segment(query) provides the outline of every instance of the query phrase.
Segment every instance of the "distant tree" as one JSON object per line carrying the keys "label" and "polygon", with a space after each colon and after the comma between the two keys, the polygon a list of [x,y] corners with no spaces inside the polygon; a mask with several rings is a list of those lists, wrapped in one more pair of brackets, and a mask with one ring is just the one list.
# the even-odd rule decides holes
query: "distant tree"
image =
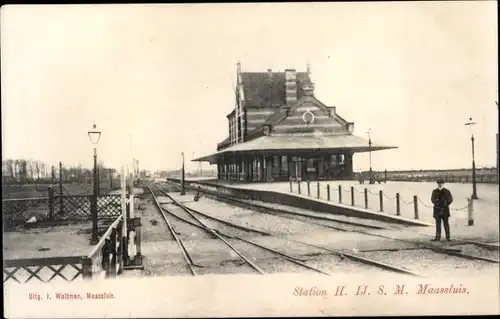
{"label": "distant tree", "polygon": [[20,159],[19,162],[19,169],[20,183],[22,184],[26,183],[28,174],[28,164],[26,160],[22,159]]}

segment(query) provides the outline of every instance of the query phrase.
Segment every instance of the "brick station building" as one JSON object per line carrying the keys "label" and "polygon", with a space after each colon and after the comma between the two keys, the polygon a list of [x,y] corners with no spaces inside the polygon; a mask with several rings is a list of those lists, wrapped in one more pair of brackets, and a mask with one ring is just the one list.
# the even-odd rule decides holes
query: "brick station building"
{"label": "brick station building", "polygon": [[287,181],[291,179],[312,180],[332,180],[353,178],[353,154],[362,152],[375,151],[396,147],[372,144],[366,139],[353,135],[354,123],[346,120],[339,115],[335,106],[326,106],[314,96],[314,85],[311,80],[310,65],[307,66],[307,72],[297,72],[293,69],[288,69],[283,72],[242,72],[238,61],[237,68],[236,101],[234,110],[227,115],[229,127],[229,136],[217,145],[217,153],[192,160],[199,162],[203,161],[217,165],[218,179],[251,182]]}

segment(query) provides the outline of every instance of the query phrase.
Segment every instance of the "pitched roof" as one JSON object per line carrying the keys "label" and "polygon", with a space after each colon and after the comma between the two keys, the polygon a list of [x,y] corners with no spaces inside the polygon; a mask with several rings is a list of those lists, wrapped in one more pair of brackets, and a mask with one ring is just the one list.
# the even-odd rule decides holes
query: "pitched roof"
{"label": "pitched roof", "polygon": [[338,150],[349,149],[355,152],[363,152],[374,151],[397,148],[396,146],[390,146],[373,143],[370,148],[368,141],[364,138],[350,134],[331,134],[327,135],[320,134],[318,135],[278,135],[262,136],[244,143],[237,144],[208,156],[202,157],[191,161],[206,161],[215,162],[217,157],[223,154],[232,154],[240,152],[272,151],[285,150],[293,150],[294,152],[302,150]]}
{"label": "pitched roof", "polygon": [[[241,72],[245,103],[245,107],[264,107],[281,106],[286,104],[286,97],[285,74],[284,72]],[[310,81],[308,73],[304,72],[296,72],[297,86],[297,100],[303,95],[302,85]]]}

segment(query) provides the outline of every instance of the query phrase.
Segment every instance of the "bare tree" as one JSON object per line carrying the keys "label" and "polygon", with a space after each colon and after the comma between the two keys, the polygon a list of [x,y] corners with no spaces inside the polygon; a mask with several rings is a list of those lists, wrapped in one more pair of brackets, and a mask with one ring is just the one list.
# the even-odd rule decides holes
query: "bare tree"
{"label": "bare tree", "polygon": [[19,162],[19,170],[20,180],[21,184],[22,184],[26,183],[27,177],[28,172],[27,161],[23,159],[20,159]]}
{"label": "bare tree", "polygon": [[40,161],[37,160],[33,162],[33,163],[35,170],[36,174],[35,185],[36,189],[38,189],[38,185],[40,177]]}

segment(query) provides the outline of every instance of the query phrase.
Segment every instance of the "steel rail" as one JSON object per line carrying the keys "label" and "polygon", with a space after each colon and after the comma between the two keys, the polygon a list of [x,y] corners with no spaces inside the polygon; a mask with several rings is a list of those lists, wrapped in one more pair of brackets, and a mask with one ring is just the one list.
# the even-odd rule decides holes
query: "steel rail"
{"label": "steel rail", "polygon": [[[321,249],[331,252],[340,257],[343,258],[344,256],[361,263],[370,265],[397,273],[401,273],[413,276],[422,277],[423,276],[403,268],[391,265],[381,262],[363,257],[317,245],[293,239],[287,238],[278,234],[272,233],[265,233],[269,236],[302,244]],[[290,259],[295,259],[297,262],[290,260],[292,262],[301,264],[301,265],[310,269],[324,273],[320,270],[306,264],[303,264],[303,261],[291,256],[282,253],[272,249],[239,237],[229,236],[218,231],[216,231],[227,237],[234,238],[243,241],[261,248],[289,258]],[[219,219],[180,204],[183,207],[187,210],[190,210],[201,215],[209,218],[212,217],[219,221],[223,221]],[[240,226],[224,220],[224,224],[234,227],[235,226]],[[159,190],[175,202],[175,200],[167,193],[161,189]]]}
{"label": "steel rail", "polygon": [[[207,226],[197,218],[188,211],[185,211],[189,214],[199,223],[202,225],[201,228],[217,237],[217,238],[225,244],[256,271],[263,275],[266,273],[262,270],[256,265],[235,248],[223,238],[219,235],[212,229]],[[165,192],[163,192],[158,186],[157,188],[169,197],[172,201],[176,202],[174,199]],[[170,214],[175,215],[171,211],[165,210],[168,211]]]}
{"label": "steel rail", "polygon": [[[471,255],[462,253],[432,245],[410,240],[392,237],[378,234],[374,234],[369,232],[358,230],[353,230],[343,229],[346,231],[354,232],[398,241],[408,243],[431,250],[435,252],[454,256],[459,257],[466,259],[473,260],[479,260],[492,263],[500,263],[499,260],[478,256]],[[271,214],[266,212],[261,212],[261,210],[265,210],[288,214],[300,214],[295,212],[288,212],[282,209],[277,209],[266,206],[259,205],[254,203],[249,203],[245,201],[227,196],[219,194],[215,194],[202,189],[196,189],[198,190],[223,199],[238,203],[245,206],[249,207],[254,208],[255,211],[267,214]],[[313,219],[318,219],[316,216],[312,216],[304,214],[301,214]],[[336,222],[336,220],[328,219],[333,222]],[[396,228],[387,228],[390,229],[398,229]],[[339,221],[340,224],[344,221]],[[310,223],[305,221],[303,222]],[[318,218],[323,219],[325,218]],[[361,226],[360,224],[357,225]]]}
{"label": "steel rail", "polygon": [[[222,232],[207,227],[211,232],[218,233],[223,236],[226,237],[239,240],[255,246],[278,255],[293,263],[294,263],[311,270],[327,275],[332,275],[319,269],[308,265],[304,263],[304,260],[282,253],[276,250],[237,236],[231,236]],[[192,209],[185,206],[177,201],[171,196],[166,192],[160,189],[161,192],[163,193],[173,201],[188,214],[201,223],[197,217],[193,215],[191,211]],[[217,220],[222,222],[220,223],[230,226],[241,230],[242,226],[231,223],[226,221],[222,221],[218,219],[214,218],[212,219]],[[244,227],[246,231],[253,232],[258,232],[267,236],[271,236],[271,234],[253,229]],[[211,216],[200,213],[200,215],[206,216],[210,218]]]}
{"label": "steel rail", "polygon": [[[237,239],[242,241],[246,241],[248,243],[256,246],[261,248],[270,250],[276,253],[282,254],[282,253],[275,251],[274,251],[270,248],[266,247],[263,247],[256,243],[248,240],[243,239],[239,237],[229,235],[222,232],[216,229],[210,228],[211,229],[215,232],[221,235],[232,239]],[[202,226],[196,224],[180,216],[179,216],[171,211],[166,211],[170,214],[176,218],[186,223],[188,223],[194,226],[203,230],[207,230]],[[295,257],[289,256],[286,257],[299,261],[304,261],[303,259],[299,259]],[[269,233],[265,233],[269,236],[274,236]],[[228,223],[229,227],[231,223]]]}
{"label": "steel rail", "polygon": [[167,224],[169,230],[176,241],[181,248],[182,253],[185,260],[191,273],[194,277],[198,275],[193,267],[195,266],[200,267],[199,265],[195,265],[188,252],[181,239],[177,237],[176,231],[175,231],[165,215],[162,209],[161,205],[158,201],[153,191],[149,185],[148,184],[148,188],[154,200],[156,205],[159,209],[160,213]]}

